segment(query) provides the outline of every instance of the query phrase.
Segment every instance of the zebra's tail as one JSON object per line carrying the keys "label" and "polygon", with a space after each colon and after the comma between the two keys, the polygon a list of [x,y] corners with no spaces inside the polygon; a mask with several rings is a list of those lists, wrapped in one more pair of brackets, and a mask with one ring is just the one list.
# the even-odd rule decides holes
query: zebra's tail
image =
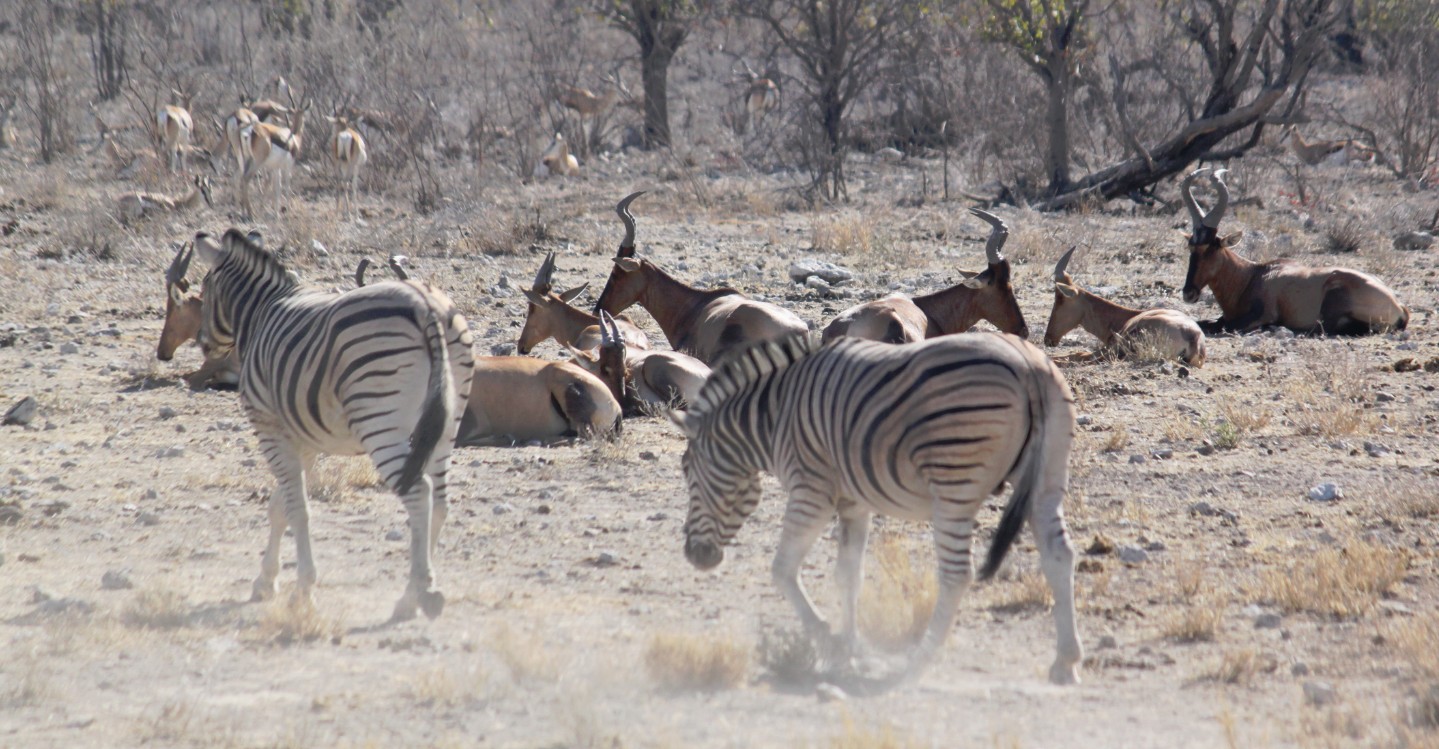
{"label": "zebra's tail", "polygon": [[430,360],[430,376],[420,417],[410,438],[410,452],[401,469],[396,488],[402,496],[411,489],[423,473],[435,448],[453,419],[451,411],[453,384],[450,371],[445,332],[434,309],[429,307],[424,332]]}
{"label": "zebra's tail", "polygon": [[1040,483],[1045,465],[1045,433],[1047,422],[1044,386],[1032,374],[1027,377],[1029,430],[1015,470],[1010,474],[1016,477],[1014,489],[1004,510],[988,550],[985,561],[978,573],[980,581],[990,580],[997,572],[1022,528],[1029,513],[1034,494]]}

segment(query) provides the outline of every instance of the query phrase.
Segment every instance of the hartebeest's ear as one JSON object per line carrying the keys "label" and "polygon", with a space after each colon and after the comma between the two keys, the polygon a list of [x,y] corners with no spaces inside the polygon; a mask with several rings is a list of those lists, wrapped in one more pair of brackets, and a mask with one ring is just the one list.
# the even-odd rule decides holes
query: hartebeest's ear
{"label": "hartebeest's ear", "polygon": [[1238,244],[1242,239],[1244,231],[1240,230],[1225,236],[1220,239],[1221,246],[1226,247],[1232,247]]}
{"label": "hartebeest's ear", "polygon": [[589,281],[579,286],[560,293],[559,295],[560,299],[566,303],[570,303],[582,293],[585,291],[589,284]]}
{"label": "hartebeest's ear", "polygon": [[1060,283],[1056,283],[1055,286],[1057,292],[1067,298],[1075,298],[1078,294],[1078,290],[1072,285]]}
{"label": "hartebeest's ear", "polygon": [[598,354],[593,352],[579,349],[570,344],[565,344],[565,347],[575,359],[583,360],[592,364],[598,362]]}
{"label": "hartebeest's ear", "polygon": [[614,259],[615,265],[625,272],[633,272],[638,271],[640,267],[640,263],[637,259],[630,257],[618,257]]}
{"label": "hartebeest's ear", "polygon": [[185,282],[183,281],[168,285],[168,294],[169,298],[173,304],[179,305],[183,304],[183,294],[185,290],[180,288],[180,284]]}
{"label": "hartebeest's ear", "polygon": [[524,296],[533,304],[537,306],[542,306],[546,304],[546,297],[538,293],[531,289],[523,289],[522,287],[521,291]]}
{"label": "hartebeest's ear", "polygon": [[970,289],[980,289],[987,285],[985,280],[980,275],[963,279],[958,284]]}

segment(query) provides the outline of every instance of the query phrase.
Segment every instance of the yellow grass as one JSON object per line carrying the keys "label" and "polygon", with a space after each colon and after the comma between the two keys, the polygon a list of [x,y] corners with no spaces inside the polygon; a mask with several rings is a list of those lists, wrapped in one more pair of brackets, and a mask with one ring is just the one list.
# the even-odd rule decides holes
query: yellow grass
{"label": "yellow grass", "polygon": [[884,649],[901,650],[915,644],[923,633],[931,616],[937,595],[937,584],[932,546],[926,542],[921,550],[900,532],[881,531],[873,538],[867,560],[869,569],[861,593],[857,615],[860,631],[865,639]]}
{"label": "yellow grass", "polygon": [[741,684],[748,669],[751,648],[735,638],[709,634],[696,635],[661,633],[652,638],[645,655],[645,665],[650,678],[664,690],[713,692],[736,687]]}
{"label": "yellow grass", "polygon": [[1403,550],[1362,542],[1350,544],[1342,550],[1325,549],[1302,559],[1288,569],[1268,571],[1262,576],[1259,587],[1262,599],[1274,603],[1288,612],[1309,612],[1344,618],[1358,617],[1366,613],[1405,576],[1410,556]]}
{"label": "yellow grass", "polygon": [[263,640],[285,645],[301,642],[311,642],[325,639],[338,644],[343,632],[343,624],[339,619],[321,614],[312,600],[304,596],[282,595],[268,605],[259,622],[258,631]]}

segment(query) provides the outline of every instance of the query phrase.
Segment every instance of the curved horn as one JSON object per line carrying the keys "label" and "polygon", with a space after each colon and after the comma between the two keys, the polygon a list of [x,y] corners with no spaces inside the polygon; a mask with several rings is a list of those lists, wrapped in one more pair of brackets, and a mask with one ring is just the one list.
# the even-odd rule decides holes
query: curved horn
{"label": "curved horn", "polygon": [[609,319],[609,325],[611,329],[611,336],[616,346],[624,346],[625,342],[618,326],[617,320],[607,312],[603,312],[604,316]]}
{"label": "curved horn", "polygon": [[1211,180],[1217,191],[1217,201],[1215,207],[1204,217],[1203,222],[1205,226],[1216,230],[1226,211],[1229,200],[1229,191],[1224,181],[1224,175],[1229,171],[1226,169],[1219,169],[1212,174]]}
{"label": "curved horn", "polygon": [[372,261],[367,257],[363,257],[358,263],[355,272],[354,279],[357,287],[364,287],[365,283],[364,276]]}
{"label": "curved horn", "polygon": [[601,347],[607,347],[613,345],[613,340],[610,329],[608,324],[610,320],[608,313],[602,310],[599,316],[599,326],[601,334]]}
{"label": "curved horn", "polygon": [[1057,282],[1066,282],[1066,274],[1067,267],[1077,246],[1073,245],[1060,258],[1054,270],[1054,280]]}
{"label": "curved horn", "polygon": [[1182,199],[1190,215],[1192,226],[1196,229],[1204,225],[1205,218],[1192,192],[1193,184],[1200,176],[1209,171],[1206,166],[1193,171],[1184,179],[1180,190]]}
{"label": "curved horn", "polygon": [[532,288],[536,292],[543,294],[549,291],[552,286],[553,276],[555,269],[555,254],[552,250],[546,256],[536,275]]}
{"label": "curved horn", "polygon": [[400,281],[409,281],[409,275],[403,266],[408,260],[407,256],[399,255],[390,255],[388,262],[388,266]]}
{"label": "curved horn", "polygon": [[992,225],[993,228],[986,244],[986,252],[988,263],[992,265],[1001,263],[1004,259],[1000,251],[1007,239],[1009,232],[1008,228],[1003,220],[991,213],[972,207],[969,212]]}
{"label": "curved horn", "polygon": [[184,279],[187,273],[190,262],[193,257],[193,242],[186,242],[181,245],[166,272],[166,283],[173,285]]}
{"label": "curved horn", "polygon": [[632,202],[647,191],[638,191],[623,198],[616,206],[616,211],[625,226],[625,237],[620,246],[617,257],[633,257],[635,253],[635,224],[633,216],[629,213],[629,207]]}

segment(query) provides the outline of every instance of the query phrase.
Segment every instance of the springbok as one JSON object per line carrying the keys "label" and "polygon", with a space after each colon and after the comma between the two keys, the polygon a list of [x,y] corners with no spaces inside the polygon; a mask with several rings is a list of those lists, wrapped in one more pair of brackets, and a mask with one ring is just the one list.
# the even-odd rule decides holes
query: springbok
{"label": "springbok", "polygon": [[745,106],[747,118],[757,131],[762,118],[768,113],[778,109],[780,102],[780,91],[775,81],[770,78],[761,76],[752,69],[747,62],[742,60],[746,73],[740,78],[748,83],[745,93]]}
{"label": "springbok", "polygon": [[1242,257],[1232,250],[1242,236],[1243,231],[1220,237],[1217,230],[1229,203],[1229,191],[1223,178],[1227,170],[1221,169],[1209,175],[1217,194],[1215,207],[1203,213],[1192,193],[1193,183],[1209,169],[1201,168],[1188,175],[1181,186],[1181,196],[1190,214],[1193,231],[1189,238],[1190,256],[1182,295],[1186,303],[1197,303],[1204,288],[1211,288],[1223,314],[1217,321],[1200,323],[1204,332],[1246,332],[1267,326],[1281,326],[1300,334],[1359,335],[1405,329],[1411,313],[1382,281],[1368,274],[1340,267],[1303,267],[1280,259],[1259,264]]}
{"label": "springbok", "polygon": [[1102,350],[1111,351],[1120,356],[1126,356],[1146,348],[1167,359],[1178,359],[1196,368],[1202,367],[1206,357],[1205,337],[1197,322],[1189,316],[1179,311],[1160,308],[1141,310],[1130,308],[1102,298],[1076,285],[1066,270],[1075,249],[1071,247],[1059,260],[1054,271],[1055,297],[1044,339],[1045,346],[1057,346],[1064,335],[1078,326],[1099,339]]}
{"label": "springbok", "polygon": [[137,221],[146,216],[164,212],[176,213],[193,209],[203,200],[206,205],[212,205],[211,185],[207,176],[195,176],[192,180],[192,187],[186,195],[180,197],[148,192],[134,192],[121,195],[117,201],[117,214],[123,224]]}
{"label": "springbok", "polygon": [[617,204],[616,211],[625,226],[626,233],[615,258],[612,271],[595,307],[595,312],[605,311],[615,315],[637,303],[652,315],[675,350],[687,353],[712,366],[727,354],[762,341],[776,340],[808,332],[808,325],[792,312],[776,305],[747,298],[732,288],[699,290],[674,279],[652,262],[635,254],[635,222],[628,209],[631,202],[645,192],[628,195]]}
{"label": "springbok", "polygon": [[[517,343],[517,353],[527,355],[539,344],[553,336],[561,345],[587,351],[599,346],[602,335],[600,318],[574,307],[570,303],[587,288],[588,283],[562,292],[553,292],[553,277],[555,270],[555,254],[550,251],[542,263],[531,288],[521,290],[529,303],[525,323]],[[627,319],[621,318],[619,322],[622,338],[626,344],[637,349],[649,349],[649,343],[646,334]]]}
{"label": "springbok", "polygon": [[240,136],[246,163],[240,179],[241,206],[246,216],[250,216],[252,211],[249,195],[249,183],[260,173],[271,173],[274,191],[274,211],[276,216],[280,215],[282,198],[288,184],[290,174],[300,154],[305,116],[309,105],[305,104],[294,111],[293,129],[262,122],[253,122],[241,128]]}
{"label": "springbok", "polygon": [[163,105],[157,113],[157,133],[169,158],[169,168],[171,172],[179,171],[184,174],[187,170],[181,155],[181,146],[190,144],[193,133],[193,124],[189,109],[191,96],[172,89],[172,93],[181,103],[177,105]]}
{"label": "springbok", "polygon": [[[200,291],[191,291],[186,275],[194,253],[193,245],[188,242],[181,246],[165,273],[166,289],[166,305],[164,322],[156,352],[157,360],[171,362],[178,347],[196,338],[201,325],[203,301]],[[184,378],[191,390],[201,390],[210,385],[234,387],[238,384],[240,367],[236,354],[232,352],[225,357],[213,359],[205,357],[202,368]]]}
{"label": "springbok", "polygon": [[575,156],[569,152],[568,146],[563,134],[557,132],[552,142],[542,154],[535,168],[533,176],[537,178],[543,178],[551,176],[578,176],[580,172],[579,162]]}
{"label": "springbok", "polygon": [[601,312],[602,339],[598,347],[590,352],[570,347],[574,363],[598,377],[621,404],[626,415],[645,413],[650,408],[682,408],[695,401],[711,372],[709,367],[693,357],[673,351],[630,350],[616,321],[606,312]]}
{"label": "springbok", "polygon": [[342,182],[339,199],[347,216],[354,212],[354,204],[358,189],[358,181],[361,169],[368,160],[367,147],[364,139],[347,118],[338,114],[325,118],[332,124],[332,134],[330,142],[330,154],[336,162]]}
{"label": "springbok", "polygon": [[476,357],[470,401],[461,421],[456,446],[505,446],[535,442],[546,444],[569,440],[619,434],[621,427],[622,409],[608,387],[596,377],[578,366],[568,362],[551,362],[523,356]]}
{"label": "springbok", "polygon": [[1341,165],[1359,162],[1373,163],[1378,155],[1376,150],[1356,139],[1324,140],[1306,142],[1295,125],[1289,125],[1285,131],[1295,155],[1304,163],[1311,166],[1326,162]]}
{"label": "springbok", "polygon": [[825,328],[822,340],[828,342],[840,336],[846,336],[892,343],[908,343],[938,336],[966,331],[981,319],[989,321],[1002,331],[1027,339],[1028,330],[1011,285],[1011,266],[1000,252],[1008,236],[1008,227],[997,216],[978,209],[970,209],[973,214],[992,225],[992,230],[986,245],[987,269],[979,273],[961,271],[965,278],[952,287],[927,295],[913,298],[895,295],[861,304],[844,311]]}

